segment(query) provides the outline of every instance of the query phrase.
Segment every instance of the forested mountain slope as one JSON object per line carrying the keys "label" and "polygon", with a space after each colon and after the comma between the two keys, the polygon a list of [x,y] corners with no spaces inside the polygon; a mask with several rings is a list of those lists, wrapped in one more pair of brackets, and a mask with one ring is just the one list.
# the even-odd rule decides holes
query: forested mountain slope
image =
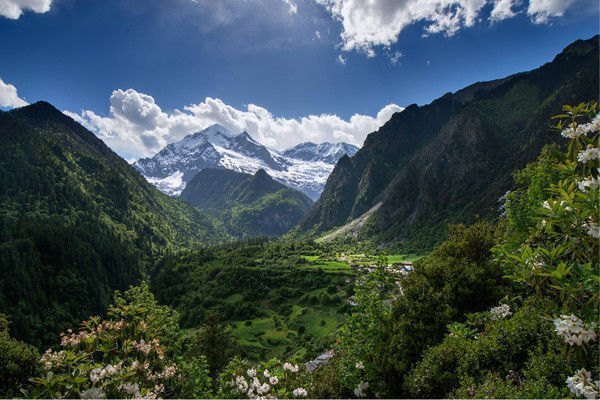
{"label": "forested mountain slope", "polygon": [[535,70],[488,82],[477,83],[455,93],[448,93],[426,106],[412,105],[394,116],[381,128],[367,137],[364,145],[354,157],[342,157],[330,176],[321,197],[294,232],[315,235],[346,224],[381,203],[359,230],[351,234],[359,240],[387,245],[399,245],[415,249],[429,248],[442,238],[448,224],[456,222],[470,222],[477,216],[492,216],[499,206],[498,199],[512,186],[512,172],[534,159],[543,145],[558,139],[549,129],[549,117],[561,111],[562,104],[573,104],[598,98],[598,36],[585,41],[579,40],[570,45],[552,61]]}
{"label": "forested mountain slope", "polygon": [[211,217],[178,200],[166,196],[153,187],[132,167],[114,153],[92,133],[44,101],[0,114],[0,262],[0,309],[12,319],[11,331],[18,337],[36,344],[55,340],[60,329],[103,309],[109,300],[114,289],[121,289],[140,280],[151,257],[162,249],[175,245],[190,246],[200,243],[215,243],[228,238],[222,226]]}
{"label": "forested mountain slope", "polygon": [[192,205],[210,212],[223,221],[230,232],[236,236],[258,236],[265,235],[270,236],[283,234],[296,225],[309,209],[312,203],[309,197],[274,180],[262,168],[253,175],[222,169],[212,169],[208,168],[201,171],[191,180],[181,194],[180,198]]}

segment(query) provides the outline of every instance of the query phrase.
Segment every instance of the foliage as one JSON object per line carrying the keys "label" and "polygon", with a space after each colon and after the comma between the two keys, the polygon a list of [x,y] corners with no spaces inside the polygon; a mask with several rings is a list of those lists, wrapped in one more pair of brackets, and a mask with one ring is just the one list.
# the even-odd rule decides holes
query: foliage
{"label": "foliage", "polygon": [[257,365],[253,365],[236,357],[229,363],[220,376],[219,398],[301,398],[312,397],[310,393],[310,375],[303,366],[287,362],[283,363],[275,358]]}
{"label": "foliage", "polygon": [[179,388],[178,395],[179,398],[194,398],[198,399],[211,398],[214,392],[213,381],[209,374],[208,360],[203,356],[187,356],[177,358],[177,363],[179,374],[179,380],[178,384]]}
{"label": "foliage", "polygon": [[0,314],[0,397],[5,398],[16,397],[19,393],[20,389],[26,387],[29,378],[38,373],[38,366],[39,354],[35,348],[29,345],[14,339],[9,336],[9,322],[4,314]]}
{"label": "foliage", "polygon": [[547,296],[560,299],[565,313],[573,313],[592,320],[597,318],[600,302],[599,280],[598,273],[600,232],[598,228],[600,213],[600,196],[598,180],[598,154],[591,152],[592,157],[582,162],[582,156],[593,150],[599,139],[598,105],[594,102],[587,104],[583,103],[575,107],[565,106],[565,114],[558,115],[559,122],[555,127],[570,141],[565,159],[555,167],[561,172],[545,191],[546,196],[533,205],[527,228],[530,232],[526,240],[515,249],[510,240],[497,249],[498,257],[505,267],[511,279],[531,290],[538,296]]}
{"label": "foliage", "polygon": [[146,269],[162,251],[173,246],[197,246],[199,242],[217,243],[228,238],[221,225],[211,217],[184,203],[160,193],[124,160],[115,154],[92,133],[47,103],[41,102],[0,114],[0,137],[3,143],[0,149],[0,308],[14,323],[11,330],[15,337],[40,347],[57,342],[59,332],[94,313],[101,313],[111,300],[111,291],[122,290],[146,277]]}
{"label": "foliage", "polygon": [[394,304],[392,317],[389,361],[391,370],[387,385],[396,393],[401,391],[402,380],[396,377],[405,376],[427,348],[440,342],[448,333],[448,325],[454,322],[465,323],[468,314],[483,311],[496,304],[506,293],[508,282],[502,278],[502,271],[491,259],[491,249],[495,243],[494,227],[487,222],[480,222],[471,226],[456,226],[449,239],[428,257],[415,264],[415,270],[399,281],[403,292]]}
{"label": "foliage", "polygon": [[338,344],[335,349],[336,367],[341,386],[346,389],[344,395],[349,395],[362,385],[361,397],[367,397],[367,387],[372,394],[382,389],[376,385],[382,373],[382,366],[386,365],[386,349],[389,344],[389,327],[392,309],[392,300],[401,293],[395,282],[395,276],[385,270],[383,264],[373,272],[359,277],[356,282],[355,291],[355,306],[351,315],[347,319],[339,331]]}
{"label": "foliage", "polygon": [[138,398],[142,396],[148,398],[174,394],[177,386],[177,365],[173,362],[168,350],[161,342],[168,343],[174,334],[168,330],[176,325],[176,313],[163,306],[158,306],[146,285],[130,289],[122,295],[115,294],[115,304],[110,307],[109,312],[110,318],[102,320],[98,317],[94,317],[82,323],[78,332],[67,331],[61,338],[61,351],[47,349],[40,361],[45,373],[31,381],[36,385],[32,393],[36,396],[50,398],[68,398],[72,397],[93,398]]}
{"label": "foliage", "polygon": [[226,228],[236,237],[261,236],[271,236],[282,235],[299,222],[313,203],[305,194],[289,188],[273,179],[263,170],[257,171],[255,175],[251,175],[224,169],[204,169],[197,174],[186,186],[182,192],[180,198],[193,205],[213,214],[225,223]]}
{"label": "foliage", "polygon": [[219,320],[216,314],[209,315],[205,324],[200,327],[196,335],[196,339],[192,351],[200,357],[205,357],[208,368],[211,376],[214,380],[217,376],[219,371],[223,369],[237,351],[237,339],[234,334],[230,325]]}
{"label": "foliage", "polygon": [[222,322],[231,324],[239,342],[239,354],[256,361],[273,357],[289,357],[299,352],[304,353],[307,358],[316,354],[334,340],[334,333],[350,306],[346,301],[352,295],[353,273],[349,268],[343,271],[320,268],[318,261],[310,262],[303,257],[307,254],[321,254],[324,250],[321,246],[310,243],[295,242],[290,243],[261,239],[251,240],[180,254],[167,254],[157,266],[152,278],[152,288],[161,302],[168,304],[179,311],[183,328],[196,328],[206,324],[209,316],[214,313]]}
{"label": "foliage", "polygon": [[[442,342],[424,350],[419,361],[411,369],[404,382],[404,395],[414,397],[449,397],[561,398],[571,395],[593,398],[598,396],[598,384],[592,380],[599,375],[598,350],[599,275],[598,234],[596,228],[600,212],[598,176],[598,153],[596,149],[600,127],[597,104],[593,102],[564,108],[565,113],[558,116],[557,130],[570,141],[566,154],[559,153],[555,147],[546,148],[537,161],[516,174],[518,187],[506,196],[505,213],[500,225],[502,232],[501,243],[493,249],[494,257],[490,264],[502,266],[515,285],[505,293],[504,301],[511,303],[492,307],[489,311],[469,315],[466,321],[449,323],[449,333]],[[437,250],[436,254],[456,247],[445,243]]]}
{"label": "foliage", "polygon": [[[553,307],[552,303],[542,303],[529,301],[511,317],[494,320],[488,319],[481,331],[476,331],[474,335],[464,336],[449,334],[440,344],[425,351],[422,358],[411,371],[405,382],[408,396],[433,398],[446,397],[455,390],[463,397],[485,397],[479,386],[485,387],[489,376],[511,376],[502,380],[505,386],[531,384],[515,371],[523,374],[523,369],[529,368],[531,355],[541,351],[547,357],[552,354],[561,361],[553,366],[558,372],[566,365],[565,360],[561,356],[561,344],[552,330],[552,322],[542,316],[548,314]],[[545,382],[550,386],[554,386],[558,393],[565,393],[564,386],[559,374],[551,374],[551,382]],[[511,381],[517,374],[520,378],[515,382]],[[498,395],[490,394],[493,398]],[[538,364],[537,368],[543,367]]]}
{"label": "foliage", "polygon": [[510,240],[512,245],[518,245],[530,235],[531,231],[537,229],[535,222],[539,214],[539,206],[548,196],[548,190],[551,184],[557,182],[565,177],[564,172],[559,166],[565,159],[564,153],[555,145],[548,145],[543,148],[540,155],[536,161],[529,164],[520,171],[515,172],[514,176],[516,187],[502,196],[505,202],[502,206],[503,210],[503,221],[505,232],[505,240]]}

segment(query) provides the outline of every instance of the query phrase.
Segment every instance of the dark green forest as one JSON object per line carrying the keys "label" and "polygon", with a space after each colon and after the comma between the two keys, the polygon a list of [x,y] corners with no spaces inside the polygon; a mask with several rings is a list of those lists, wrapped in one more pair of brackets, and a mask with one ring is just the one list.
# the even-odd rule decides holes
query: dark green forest
{"label": "dark green forest", "polygon": [[147,276],[147,268],[162,251],[175,246],[191,247],[219,242],[229,237],[219,221],[185,204],[160,193],[91,133],[47,103],[40,102],[24,108],[0,113],[0,194],[0,308],[12,318],[11,330],[15,336],[37,346],[55,343],[59,332],[93,313],[100,313],[109,302],[115,289],[124,289]]}
{"label": "dark green forest", "polygon": [[218,219],[223,221],[227,230],[236,237],[279,236],[286,233],[297,224],[310,208],[313,203],[311,199],[302,193],[289,188],[273,179],[262,169],[251,175],[224,169],[212,169],[208,168],[199,172],[186,186],[179,198],[192,205],[214,215]]}

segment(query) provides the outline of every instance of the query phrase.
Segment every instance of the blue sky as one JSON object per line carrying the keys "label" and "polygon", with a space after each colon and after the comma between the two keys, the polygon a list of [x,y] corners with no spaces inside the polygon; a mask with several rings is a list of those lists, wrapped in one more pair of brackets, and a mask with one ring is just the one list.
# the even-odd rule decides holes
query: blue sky
{"label": "blue sky", "polygon": [[[128,159],[153,153],[161,146],[213,120],[233,129],[247,129],[267,145],[282,148],[304,140],[345,140],[360,144],[367,133],[398,109],[392,108],[377,118],[377,114],[387,105],[425,104],[444,94],[477,81],[493,79],[541,66],[575,39],[586,39],[598,33],[598,13],[596,0],[436,0],[440,3],[453,3],[451,7],[433,10],[420,0],[375,1],[372,9],[356,0],[51,0],[21,0],[34,4],[17,18],[13,10],[0,10],[0,80],[13,86],[24,101],[48,100],[62,110],[68,110],[107,141],[118,136],[112,146]],[[249,105],[257,105],[258,126],[245,116]],[[157,136],[150,146],[131,136]],[[185,113],[204,120],[179,119],[175,110]],[[230,121],[218,120],[229,111],[235,114]],[[502,15],[498,2],[513,7]],[[197,111],[184,111],[185,106],[197,107]],[[263,112],[269,113],[266,122],[260,119]],[[405,3],[412,3],[411,9],[401,9]],[[501,18],[490,17],[497,12]]]}

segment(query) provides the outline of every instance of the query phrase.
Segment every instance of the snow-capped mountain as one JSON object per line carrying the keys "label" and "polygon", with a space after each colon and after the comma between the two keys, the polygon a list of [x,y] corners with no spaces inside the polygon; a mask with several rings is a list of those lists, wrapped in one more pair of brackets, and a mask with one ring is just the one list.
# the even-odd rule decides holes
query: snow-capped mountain
{"label": "snow-capped mountain", "polygon": [[309,142],[304,142],[280,153],[285,157],[307,161],[322,161],[327,163],[334,164],[345,154],[351,155],[355,154],[358,148],[350,144],[342,142],[336,143],[328,143],[328,142],[317,144]]}
{"label": "snow-capped mountain", "polygon": [[200,171],[206,168],[223,168],[251,174],[262,168],[274,179],[294,189],[299,190],[315,200],[319,197],[328,177],[339,158],[345,154],[354,155],[359,148],[346,143],[303,143],[281,152],[270,149],[252,139],[248,133],[234,134],[219,124],[215,124],[204,130],[187,136],[179,141],[168,145],[153,157],[140,159],[134,165],[150,182],[169,195],[179,195],[187,183]]}

